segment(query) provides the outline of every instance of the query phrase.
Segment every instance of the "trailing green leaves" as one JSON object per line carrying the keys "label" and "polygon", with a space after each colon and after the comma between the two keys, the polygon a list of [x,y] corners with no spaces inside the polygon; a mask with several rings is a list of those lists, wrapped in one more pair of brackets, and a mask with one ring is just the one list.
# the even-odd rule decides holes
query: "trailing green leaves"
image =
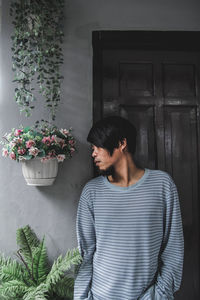
{"label": "trailing green leaves", "polygon": [[20,108],[20,112],[24,112],[27,117],[31,115],[31,110],[35,107],[31,103],[36,100],[36,96],[38,92],[41,94],[41,98],[44,98],[52,120],[55,120],[56,113],[58,104],[60,100],[60,89],[62,77],[60,74],[60,67],[63,62],[63,55],[61,46],[63,42],[63,35],[62,26],[64,7],[64,0],[25,0],[12,0],[10,8],[10,13],[13,18],[14,32],[11,38],[12,40],[12,69],[15,74],[13,81],[17,83],[17,87],[15,90],[15,99]]}

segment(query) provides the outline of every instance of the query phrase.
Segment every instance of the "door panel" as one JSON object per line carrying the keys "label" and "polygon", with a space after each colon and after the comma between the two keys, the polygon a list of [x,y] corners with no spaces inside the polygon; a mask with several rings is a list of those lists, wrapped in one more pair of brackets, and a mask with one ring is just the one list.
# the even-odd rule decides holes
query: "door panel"
{"label": "door panel", "polygon": [[195,299],[198,287],[196,284],[199,275],[198,270],[199,262],[198,257],[199,253],[198,236],[198,210],[198,187],[196,178],[198,178],[197,169],[198,156],[197,147],[197,119],[196,107],[180,107],[177,106],[173,107],[165,107],[165,141],[166,171],[172,174],[178,188],[180,198],[180,202],[182,210],[182,214],[184,225],[185,249],[185,256],[183,282],[183,287],[175,299]]}
{"label": "door panel", "polygon": [[[135,161],[138,166],[143,167],[147,166],[150,168],[155,169],[156,165],[156,146],[154,122],[154,108],[153,106],[147,107],[149,106],[123,106],[124,111],[126,111],[126,115],[129,120],[134,120],[134,123],[137,130],[137,144],[135,157]],[[146,147],[142,146],[146,144]]]}

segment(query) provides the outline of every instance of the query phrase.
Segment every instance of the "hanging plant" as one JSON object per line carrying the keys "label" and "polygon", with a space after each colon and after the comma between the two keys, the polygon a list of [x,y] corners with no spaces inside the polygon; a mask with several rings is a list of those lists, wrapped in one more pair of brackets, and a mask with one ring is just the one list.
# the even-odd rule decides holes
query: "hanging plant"
{"label": "hanging plant", "polygon": [[63,62],[63,57],[61,45],[63,42],[63,37],[62,24],[64,8],[64,0],[12,0],[10,8],[10,13],[13,18],[14,32],[12,36],[12,58],[13,70],[15,73],[14,81],[18,85],[15,89],[15,99],[20,108],[20,112],[24,112],[27,117],[31,115],[31,111],[34,107],[34,102],[40,93],[45,102],[45,105],[48,109],[52,120],[55,120],[55,117],[58,104],[60,100],[60,89],[62,77],[60,74],[60,67]]}

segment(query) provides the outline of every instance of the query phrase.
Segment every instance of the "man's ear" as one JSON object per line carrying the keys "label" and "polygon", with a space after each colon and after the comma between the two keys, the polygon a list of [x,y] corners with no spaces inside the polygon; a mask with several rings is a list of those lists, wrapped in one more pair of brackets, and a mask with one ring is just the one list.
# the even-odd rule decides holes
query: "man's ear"
{"label": "man's ear", "polygon": [[127,146],[127,140],[125,137],[123,140],[119,142],[119,147],[120,147],[123,152]]}

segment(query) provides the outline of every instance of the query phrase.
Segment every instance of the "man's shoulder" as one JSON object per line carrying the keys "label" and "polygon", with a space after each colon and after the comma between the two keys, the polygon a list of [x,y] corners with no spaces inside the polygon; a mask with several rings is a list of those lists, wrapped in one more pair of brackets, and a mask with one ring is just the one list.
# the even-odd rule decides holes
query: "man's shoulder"
{"label": "man's shoulder", "polygon": [[172,184],[174,184],[174,181],[171,175],[167,172],[162,170],[152,169],[150,171],[151,177],[150,175],[150,179],[154,181],[163,182],[167,184],[167,183],[171,185]]}
{"label": "man's shoulder", "polygon": [[89,180],[85,185],[85,186],[90,187],[94,187],[99,185],[102,181],[102,176],[99,176],[95,177]]}
{"label": "man's shoulder", "polygon": [[101,187],[102,181],[102,176],[98,176],[98,177],[93,178],[88,181],[84,186],[82,192],[83,193],[85,193],[93,191]]}

